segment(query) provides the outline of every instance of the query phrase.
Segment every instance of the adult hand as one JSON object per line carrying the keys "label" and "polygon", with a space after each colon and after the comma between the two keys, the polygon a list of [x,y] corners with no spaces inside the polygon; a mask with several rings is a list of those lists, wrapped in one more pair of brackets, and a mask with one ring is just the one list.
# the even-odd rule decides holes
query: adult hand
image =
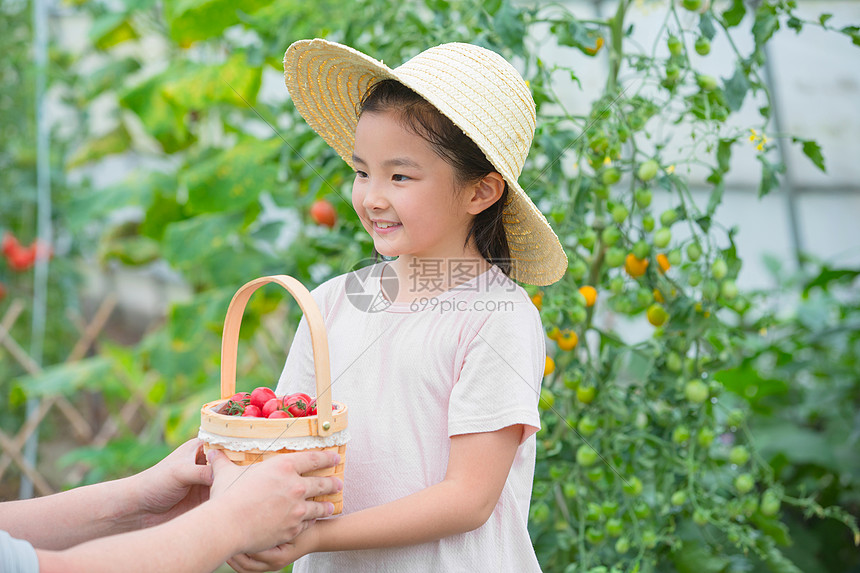
{"label": "adult hand", "polygon": [[209,452],[209,459],[214,475],[214,480],[210,493],[211,502],[222,506],[222,511],[236,517],[237,535],[241,536],[243,551],[249,553],[259,552],[289,541],[301,533],[313,520],[331,515],[333,504],[310,501],[313,496],[332,494],[342,489],[342,481],[333,477],[302,477],[301,474],[337,465],[339,458],[337,454],[311,451],[279,455],[258,463],[247,466],[236,466],[220,451],[214,450]]}
{"label": "adult hand", "polygon": [[139,497],[142,526],[147,527],[168,521],[207,500],[209,496],[209,487],[213,482],[212,468],[206,465],[203,453],[203,443],[195,438],[184,443],[157,464],[132,477],[134,490]]}
{"label": "adult hand", "polygon": [[318,524],[312,523],[305,530],[291,541],[261,552],[240,554],[234,556],[226,562],[238,573],[249,573],[277,571],[294,562],[301,557],[315,551],[320,528]]}

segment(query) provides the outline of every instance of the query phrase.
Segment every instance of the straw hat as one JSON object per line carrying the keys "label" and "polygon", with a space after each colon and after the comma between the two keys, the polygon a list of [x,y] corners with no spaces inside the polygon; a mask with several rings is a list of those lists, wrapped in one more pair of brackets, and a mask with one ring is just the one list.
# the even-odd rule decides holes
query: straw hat
{"label": "straw hat", "polygon": [[526,194],[518,181],[533,138],[536,120],[535,105],[527,86],[516,70],[495,52],[471,44],[449,43],[428,49],[395,69],[347,46],[319,39],[294,42],[287,50],[284,58],[285,82],[297,109],[313,129],[351,166],[358,106],[367,90],[378,81],[392,79],[404,84],[432,104],[475,142],[509,185],[509,198],[503,210],[503,218],[512,259],[511,277],[521,282],[536,285],[548,285],[560,280],[567,268],[567,257],[558,239],[545,218]]}

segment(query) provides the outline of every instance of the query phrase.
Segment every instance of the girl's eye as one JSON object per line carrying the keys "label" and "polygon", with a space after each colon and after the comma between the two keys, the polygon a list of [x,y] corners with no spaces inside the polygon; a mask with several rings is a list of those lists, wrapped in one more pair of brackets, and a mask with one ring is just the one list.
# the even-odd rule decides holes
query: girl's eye
{"label": "girl's eye", "polygon": [[367,177],[367,173],[359,170],[356,170],[355,173],[358,178],[365,178]]}
{"label": "girl's eye", "polygon": [[410,177],[400,174],[396,174],[392,176],[392,178],[395,182],[399,182],[408,180],[409,178]]}

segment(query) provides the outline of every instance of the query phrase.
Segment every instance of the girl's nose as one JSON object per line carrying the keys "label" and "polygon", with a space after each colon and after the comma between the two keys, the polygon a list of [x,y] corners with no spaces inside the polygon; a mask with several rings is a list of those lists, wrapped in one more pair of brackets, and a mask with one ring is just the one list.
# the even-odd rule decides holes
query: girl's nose
{"label": "girl's nose", "polygon": [[370,182],[366,185],[365,194],[361,205],[367,210],[378,210],[386,208],[388,204],[384,192],[379,183]]}

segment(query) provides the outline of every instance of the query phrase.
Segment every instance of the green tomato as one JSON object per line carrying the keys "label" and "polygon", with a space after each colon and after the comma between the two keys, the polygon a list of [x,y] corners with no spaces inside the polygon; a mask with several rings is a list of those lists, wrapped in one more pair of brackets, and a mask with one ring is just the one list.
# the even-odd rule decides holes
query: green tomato
{"label": "green tomato", "polygon": [[598,454],[592,447],[586,444],[582,444],[577,450],[576,455],[576,460],[578,464],[584,467],[587,467],[592,465],[598,461]]}
{"label": "green tomato", "polygon": [[641,494],[643,489],[643,485],[640,479],[635,476],[630,476],[622,486],[624,493],[633,496],[637,496]]}
{"label": "green tomato", "polygon": [[620,180],[621,176],[620,170],[614,167],[609,167],[603,171],[601,178],[603,184],[608,186],[616,183]]}
{"label": "green tomato", "polygon": [[617,553],[621,554],[626,553],[630,547],[630,543],[627,537],[620,537],[615,544],[615,549]]}
{"label": "green tomato", "polygon": [[606,227],[603,231],[601,236],[603,241],[606,245],[613,245],[618,242],[621,237],[621,233],[619,229],[615,225],[611,225]]}
{"label": "green tomato", "polygon": [[601,505],[602,511],[604,516],[610,517],[616,514],[619,508],[619,504],[615,501],[611,500],[605,500]]}
{"label": "green tomato", "polygon": [[641,535],[641,541],[643,546],[649,549],[653,549],[657,543],[657,535],[653,530],[649,529],[644,529]]}
{"label": "green tomato", "polygon": [[590,384],[586,385],[581,385],[577,388],[576,393],[577,399],[581,402],[585,404],[590,404],[594,399],[596,395],[596,390],[594,386]]}
{"label": "green tomato", "polygon": [[580,433],[585,436],[589,436],[593,434],[597,429],[598,425],[596,421],[592,418],[587,415],[580,419],[577,425],[577,428]]}
{"label": "green tomato", "polygon": [[612,218],[617,224],[621,224],[626,219],[629,214],[628,209],[622,204],[617,204],[612,210]]}
{"label": "green tomato", "polygon": [[540,394],[539,407],[544,410],[551,410],[555,402],[555,396],[550,390],[546,388],[542,388]]}
{"label": "green tomato", "polygon": [[576,369],[565,373],[564,378],[564,385],[569,389],[574,390],[578,388],[582,379],[582,374],[580,370]]}
{"label": "green tomato", "polygon": [[591,482],[595,483],[602,482],[605,478],[604,470],[600,467],[594,467],[587,470],[586,476]]}
{"label": "green tomato", "polygon": [[686,249],[687,256],[689,260],[695,262],[700,258],[702,254],[701,248],[697,243],[693,242],[688,245]]}
{"label": "green tomato", "polygon": [[717,86],[717,80],[715,77],[708,75],[698,75],[696,79],[698,85],[702,90],[706,92],[713,91]]}
{"label": "green tomato", "polygon": [[775,492],[771,490],[767,490],[762,497],[760,509],[761,509],[761,513],[767,516],[774,516],[780,511],[781,501]]}
{"label": "green tomato", "polygon": [[642,217],[642,223],[643,229],[647,232],[652,232],[655,226],[655,221],[653,217],[649,214]]}
{"label": "green tomato", "polygon": [[666,366],[669,371],[677,373],[681,371],[683,366],[682,359],[678,354],[674,352],[670,352],[666,357]]}
{"label": "green tomato", "polygon": [[717,281],[724,279],[726,276],[728,271],[728,267],[726,263],[723,259],[717,259],[712,262],[711,268],[711,273],[714,279],[719,280]]}
{"label": "green tomato", "polygon": [[709,390],[707,384],[699,380],[694,379],[687,382],[684,388],[685,397],[691,402],[695,404],[702,404],[709,398]]}
{"label": "green tomato", "polygon": [[745,419],[745,415],[742,409],[734,408],[729,413],[727,419],[727,424],[732,427],[736,427],[741,425]]}
{"label": "green tomato", "polygon": [[672,266],[677,266],[681,264],[682,260],[681,252],[677,249],[671,249],[667,254],[667,258],[669,262]]}
{"label": "green tomato", "polygon": [[735,489],[742,495],[747,493],[752,490],[755,484],[754,478],[748,473],[742,473],[735,478],[734,483]]}
{"label": "green tomato", "polygon": [[605,538],[605,534],[603,530],[599,528],[591,527],[586,529],[586,538],[590,543],[595,544],[602,542]]}
{"label": "green tomato", "polygon": [[723,281],[720,287],[720,292],[721,296],[727,300],[731,300],[735,299],[738,295],[738,288],[733,280],[728,279]]}
{"label": "green tomato", "polygon": [[624,286],[624,278],[620,276],[617,276],[610,280],[610,288],[611,292],[615,294],[619,294],[623,292]]}
{"label": "green tomato", "polygon": [[687,499],[686,491],[682,490],[676,490],[672,495],[670,501],[673,506],[681,506],[685,504]]}
{"label": "green tomato", "polygon": [[589,502],[586,507],[586,513],[585,518],[589,521],[600,521],[603,516],[600,505],[593,502]]}
{"label": "green tomato", "polygon": [[705,448],[709,447],[713,442],[715,438],[715,434],[713,430],[707,427],[705,427],[700,430],[698,434],[697,441],[699,445]]}
{"label": "green tomato", "polygon": [[605,257],[605,261],[607,265],[611,268],[617,268],[624,264],[626,254],[623,249],[616,247],[612,247],[607,250]]}
{"label": "green tomato", "polygon": [[573,305],[568,312],[571,320],[574,324],[579,324],[585,321],[587,317],[587,312],[583,305]]}
{"label": "green tomato", "polygon": [[643,187],[636,190],[634,194],[634,198],[637,205],[641,208],[645,208],[649,207],[651,203],[653,198],[653,194],[651,190]]}
{"label": "green tomato", "polygon": [[696,287],[701,283],[702,279],[702,274],[698,270],[694,270],[690,272],[688,278],[688,282],[692,287]]}
{"label": "green tomato", "polygon": [[567,498],[572,499],[576,498],[577,494],[577,488],[575,484],[571,482],[564,483],[563,490],[564,496]]}
{"label": "green tomato", "polygon": [[693,514],[693,520],[697,525],[702,526],[706,525],[710,520],[708,514],[705,510],[700,509],[696,509]]}
{"label": "green tomato", "polygon": [[589,250],[593,247],[595,243],[597,238],[597,234],[594,229],[588,228],[580,235],[578,241],[580,245]]}
{"label": "green tomato", "polygon": [[714,280],[710,280],[710,279],[705,281],[702,287],[702,294],[704,299],[713,301],[717,298],[719,291],[719,286]]}
{"label": "green tomato", "polygon": [[582,280],[587,273],[588,269],[586,262],[584,260],[577,258],[571,262],[569,270],[570,275],[574,280],[578,282]]}
{"label": "green tomato", "polygon": [[693,11],[697,11],[701,8],[702,4],[702,0],[682,0],[682,5],[686,10]]}
{"label": "green tomato", "polygon": [[651,248],[648,242],[643,240],[635,242],[632,252],[639,259],[643,259],[647,258],[650,253]]}
{"label": "green tomato", "polygon": [[667,46],[671,55],[676,56],[680,56],[683,52],[683,44],[680,38],[674,35],[670,35],[667,40]]}
{"label": "green tomato", "polygon": [[547,521],[549,517],[550,513],[550,509],[546,503],[539,503],[532,506],[531,515],[532,513],[532,521],[536,523],[542,523]]}
{"label": "green tomato", "polygon": [[595,196],[599,199],[604,200],[609,199],[610,192],[609,188],[606,186],[599,186],[594,189]]}
{"label": "green tomato", "polygon": [[638,178],[643,181],[649,181],[657,175],[659,168],[657,161],[651,159],[641,163],[636,174]]}
{"label": "green tomato", "polygon": [[685,425],[681,425],[676,427],[673,431],[672,436],[672,441],[677,444],[681,444],[687,442],[690,437],[690,431]]}
{"label": "green tomato", "polygon": [[670,228],[668,226],[664,226],[655,233],[654,238],[654,246],[660,249],[666,248],[670,242],[672,237]]}
{"label": "green tomato", "polygon": [[702,56],[705,56],[709,54],[711,50],[711,42],[707,38],[703,36],[699,36],[696,40],[694,46],[696,53]]}
{"label": "green tomato", "polygon": [[617,518],[612,518],[607,521],[606,526],[606,532],[612,537],[619,537],[623,532],[623,525],[621,520]]}
{"label": "green tomato", "polygon": [[639,502],[634,508],[634,515],[639,519],[644,519],[650,516],[651,510],[649,506],[644,502]]}
{"label": "green tomato", "polygon": [[729,459],[730,463],[739,466],[743,465],[749,460],[750,456],[750,452],[746,447],[742,445],[738,445],[731,448],[729,455]]}
{"label": "green tomato", "polygon": [[674,209],[668,209],[661,214],[660,219],[661,225],[664,227],[669,227],[676,221],[678,217],[678,212]]}

